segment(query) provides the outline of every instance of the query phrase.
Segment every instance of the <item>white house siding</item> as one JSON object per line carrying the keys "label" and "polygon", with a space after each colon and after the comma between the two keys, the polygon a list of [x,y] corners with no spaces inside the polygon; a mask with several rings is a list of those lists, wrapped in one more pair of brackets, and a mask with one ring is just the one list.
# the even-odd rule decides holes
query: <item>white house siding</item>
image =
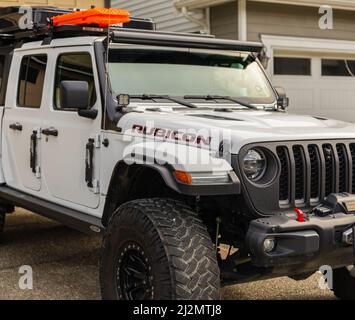
{"label": "white house siding", "polygon": [[238,34],[238,21],[237,17],[238,13],[237,2],[232,2],[222,5],[216,6],[211,8],[210,15],[211,33],[219,38],[232,39],[236,39]]}
{"label": "white house siding", "polygon": [[[179,32],[197,32],[202,28],[195,23],[188,20],[180,13],[176,9],[173,4],[174,0],[114,0],[111,2],[111,6],[114,7],[126,9],[130,11],[132,16],[144,18],[151,18],[156,22],[158,30],[172,31]],[[203,12],[194,14],[194,18],[203,19]]]}
{"label": "white house siding", "polygon": [[320,16],[318,12],[319,8],[315,7],[308,7],[274,4],[268,4],[253,2],[248,3],[248,40],[260,40],[260,34],[269,34],[299,37],[304,37],[321,38],[343,40],[355,40],[355,11],[334,10],[334,30],[321,30],[319,27],[319,20]]}
{"label": "white house siding", "polygon": [[[318,25],[320,16],[316,7],[307,7],[277,4],[254,2],[247,2],[247,18],[248,40],[253,41],[260,41],[260,34],[269,34],[276,35],[321,38],[344,40],[355,40],[355,11],[334,10],[334,30],[321,30]],[[237,7],[236,2],[233,2],[211,8],[211,33],[223,38],[232,38],[236,39],[238,34],[237,25]]]}

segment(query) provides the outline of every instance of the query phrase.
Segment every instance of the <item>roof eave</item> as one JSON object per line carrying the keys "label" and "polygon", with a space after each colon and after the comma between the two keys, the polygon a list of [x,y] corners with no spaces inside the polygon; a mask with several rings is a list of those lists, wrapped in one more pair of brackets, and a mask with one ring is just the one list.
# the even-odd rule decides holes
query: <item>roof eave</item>
{"label": "roof eave", "polygon": [[[294,5],[303,6],[319,7],[323,5],[327,5],[331,6],[335,9],[350,10],[355,10],[355,1],[351,0],[296,0],[298,1],[290,0],[246,0],[249,1],[254,1],[268,3],[273,3]],[[174,4],[176,8],[180,9],[184,7],[188,9],[188,10],[192,10],[201,9],[218,5],[229,2],[236,1],[234,0],[175,0]]]}
{"label": "roof eave", "polygon": [[233,1],[235,0],[177,0],[173,3],[177,9],[186,8],[189,10],[192,10],[201,9],[218,5]]}

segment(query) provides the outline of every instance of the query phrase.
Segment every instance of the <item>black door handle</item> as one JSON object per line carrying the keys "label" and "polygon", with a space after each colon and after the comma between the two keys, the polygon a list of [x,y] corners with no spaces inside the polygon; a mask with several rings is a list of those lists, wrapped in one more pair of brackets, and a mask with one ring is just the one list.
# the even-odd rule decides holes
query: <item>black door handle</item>
{"label": "black door handle", "polygon": [[22,131],[22,125],[19,123],[12,123],[14,124],[10,124],[9,127],[10,129],[15,130]]}
{"label": "black door handle", "polygon": [[46,128],[41,130],[42,134],[49,136],[53,136],[57,137],[58,135],[58,130],[54,128]]}

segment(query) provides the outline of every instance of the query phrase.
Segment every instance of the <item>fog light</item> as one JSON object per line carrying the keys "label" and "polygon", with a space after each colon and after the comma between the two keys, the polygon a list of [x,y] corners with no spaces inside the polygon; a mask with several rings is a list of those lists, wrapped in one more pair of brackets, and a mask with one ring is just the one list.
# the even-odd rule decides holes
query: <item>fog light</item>
{"label": "fog light", "polygon": [[270,252],[274,251],[274,250],[276,247],[276,242],[275,238],[266,238],[263,243],[263,248],[266,253],[270,253]]}

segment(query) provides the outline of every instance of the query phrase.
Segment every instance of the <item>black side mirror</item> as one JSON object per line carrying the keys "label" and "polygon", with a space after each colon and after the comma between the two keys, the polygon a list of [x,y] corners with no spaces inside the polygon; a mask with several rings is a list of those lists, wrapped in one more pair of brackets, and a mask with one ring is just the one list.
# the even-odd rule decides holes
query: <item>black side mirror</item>
{"label": "black side mirror", "polygon": [[276,87],[274,88],[277,94],[278,99],[277,100],[277,106],[283,110],[285,110],[289,105],[289,98],[287,97],[285,89],[281,87]]}
{"label": "black side mirror", "polygon": [[66,109],[84,110],[88,108],[89,94],[89,87],[87,81],[62,81],[60,84],[60,88],[61,108]]}

